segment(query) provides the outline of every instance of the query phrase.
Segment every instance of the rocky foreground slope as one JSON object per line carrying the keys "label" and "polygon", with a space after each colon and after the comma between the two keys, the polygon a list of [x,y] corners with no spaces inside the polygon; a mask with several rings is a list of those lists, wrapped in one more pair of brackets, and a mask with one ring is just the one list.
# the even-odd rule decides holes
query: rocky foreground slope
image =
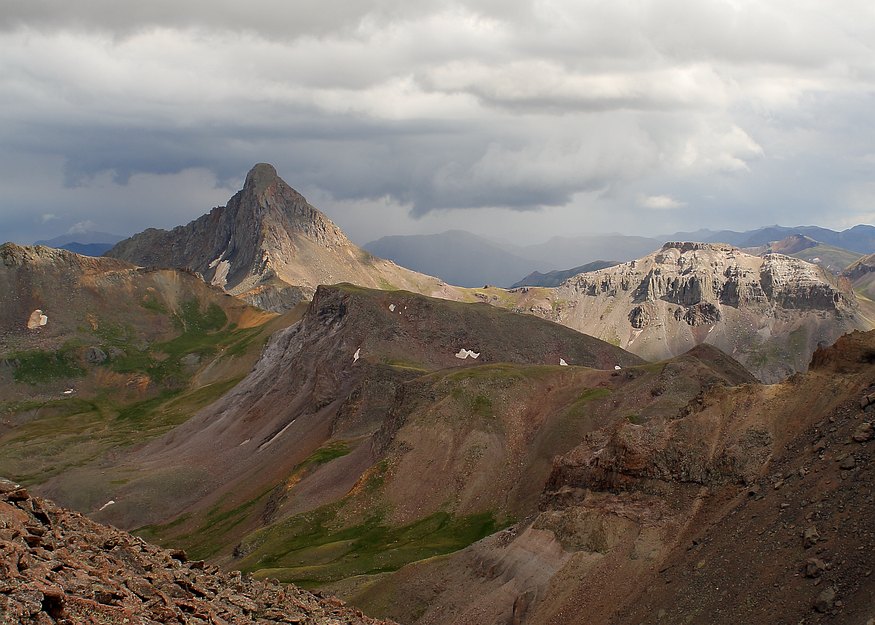
{"label": "rocky foreground slope", "polygon": [[816,265],[784,255],[753,256],[728,245],[680,242],[665,244],[662,249],[639,260],[573,277],[555,290],[515,290],[527,310],[615,344],[652,361],[679,354],[702,342],[714,345],[738,360],[761,380],[772,383],[806,367],[817,346],[831,344],[841,335],[856,329],[867,330],[873,327],[871,310],[858,300],[852,288]]}
{"label": "rocky foreground slope", "polygon": [[376,288],[402,288],[439,296],[446,287],[437,279],[399,267],[393,263],[375,257],[354,245],[335,224],[280,178],[272,165],[262,163],[255,165],[247,175],[243,189],[233,196],[226,206],[219,207],[186,225],[168,231],[151,228],[117,244],[107,255],[142,266],[185,267],[202,275],[204,280],[265,309],[283,311],[312,296],[318,285],[345,282]]}
{"label": "rocky foreground slope", "polygon": [[201,561],[188,561],[184,552],[163,550],[121,531],[94,522],[81,515],[34,496],[12,482],[0,478],[0,625],[90,624],[94,625],[223,624],[379,625],[387,622],[371,619],[333,599],[326,599],[295,587],[221,571]]}

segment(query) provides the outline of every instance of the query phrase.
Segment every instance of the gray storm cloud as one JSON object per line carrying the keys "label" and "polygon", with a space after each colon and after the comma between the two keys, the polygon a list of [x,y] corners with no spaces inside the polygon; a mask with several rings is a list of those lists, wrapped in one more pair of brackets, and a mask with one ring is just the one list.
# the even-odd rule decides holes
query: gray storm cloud
{"label": "gray storm cloud", "polygon": [[[37,238],[79,222],[107,223],[123,234],[151,225],[167,227],[192,218],[227,198],[253,162],[272,161],[289,183],[320,198],[328,213],[366,238],[358,212],[393,206],[385,233],[471,224],[500,234],[533,210],[542,217],[531,236],[590,230],[665,231],[673,227],[754,227],[767,223],[813,222],[841,226],[872,219],[875,69],[875,9],[868,2],[760,2],[701,0],[622,3],[556,1],[404,2],[153,2],[135,6],[107,1],[13,3],[0,15],[0,141],[5,156],[0,159],[0,223],[8,238]],[[483,218],[505,209],[506,219]]]}

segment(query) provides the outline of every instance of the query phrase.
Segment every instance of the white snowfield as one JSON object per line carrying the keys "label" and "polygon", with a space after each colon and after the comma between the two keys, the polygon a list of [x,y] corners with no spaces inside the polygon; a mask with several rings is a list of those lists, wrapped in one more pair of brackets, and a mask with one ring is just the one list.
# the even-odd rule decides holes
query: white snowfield
{"label": "white snowfield", "polygon": [[469,357],[476,359],[480,356],[480,353],[465,349],[466,348],[461,348],[455,355],[455,357],[463,360]]}

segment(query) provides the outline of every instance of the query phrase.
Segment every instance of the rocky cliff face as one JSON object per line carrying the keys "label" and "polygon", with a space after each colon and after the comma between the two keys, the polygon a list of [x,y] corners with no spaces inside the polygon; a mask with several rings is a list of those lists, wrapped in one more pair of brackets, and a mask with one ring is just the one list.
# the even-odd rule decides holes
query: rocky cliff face
{"label": "rocky cliff face", "polygon": [[875,254],[871,254],[863,257],[851,265],[844,271],[843,275],[853,281],[855,281],[871,273],[875,272]]}
{"label": "rocky cliff face", "polygon": [[852,290],[813,264],[776,253],[755,257],[728,245],[684,242],[674,242],[639,260],[573,277],[548,295],[551,306],[533,306],[529,309],[573,328],[614,343],[648,359],[659,359],[680,353],[700,343],[708,342],[731,354],[764,381],[774,381],[805,368],[818,344],[829,343],[850,330],[872,328],[872,322],[861,313],[859,303]]}
{"label": "rocky cliff face", "polygon": [[57,507],[49,501],[31,496],[27,490],[0,478],[0,623],[14,625],[76,623],[145,625],[155,623],[228,623],[268,625],[272,623],[375,625],[386,622],[373,620],[333,599],[322,598],[292,586],[282,586],[272,581],[255,581],[238,573],[225,573],[201,561],[188,561],[184,552],[163,550],[121,531],[95,523],[77,513]]}
{"label": "rocky cliff face", "polygon": [[206,281],[248,301],[278,311],[290,308],[302,298],[310,298],[317,285],[351,282],[365,286],[406,288],[427,293],[438,293],[442,287],[438,280],[400,268],[392,263],[374,257],[352,244],[337,226],[280,178],[273,166],[261,162],[248,173],[243,189],[233,196],[226,206],[214,208],[211,212],[187,224],[170,230],[149,229],[119,243],[107,255],[143,266],[184,267],[200,273]]}

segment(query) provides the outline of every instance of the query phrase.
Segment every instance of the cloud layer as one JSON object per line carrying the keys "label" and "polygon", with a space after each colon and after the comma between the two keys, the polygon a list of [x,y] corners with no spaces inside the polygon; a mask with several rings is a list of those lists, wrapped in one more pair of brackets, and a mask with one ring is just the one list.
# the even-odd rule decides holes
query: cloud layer
{"label": "cloud layer", "polygon": [[290,184],[312,197],[359,241],[381,234],[463,226],[507,237],[521,230],[531,237],[600,230],[648,233],[700,227],[754,227],[768,223],[842,225],[870,218],[875,157],[875,9],[871,2],[669,0],[633,2],[487,0],[403,2],[399,0],[256,2],[157,1],[134,7],[107,0],[66,3],[33,0],[6,7],[0,20],[0,227],[18,240],[37,238],[88,220],[124,234],[151,225],[167,227],[192,218],[225,201],[254,162],[271,161]]}

